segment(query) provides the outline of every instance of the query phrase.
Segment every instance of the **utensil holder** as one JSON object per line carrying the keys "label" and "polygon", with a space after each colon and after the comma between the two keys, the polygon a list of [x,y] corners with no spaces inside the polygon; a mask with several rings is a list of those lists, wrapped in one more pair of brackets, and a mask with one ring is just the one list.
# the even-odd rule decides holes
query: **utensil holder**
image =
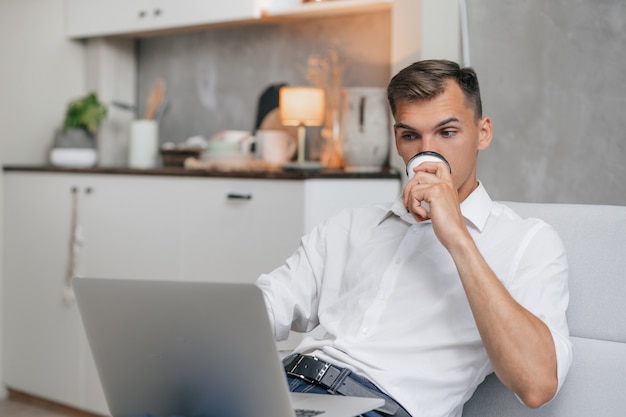
{"label": "utensil holder", "polygon": [[132,168],[152,168],[157,165],[158,151],[158,124],[156,120],[148,119],[135,120],[131,123],[130,132],[129,157],[129,166]]}

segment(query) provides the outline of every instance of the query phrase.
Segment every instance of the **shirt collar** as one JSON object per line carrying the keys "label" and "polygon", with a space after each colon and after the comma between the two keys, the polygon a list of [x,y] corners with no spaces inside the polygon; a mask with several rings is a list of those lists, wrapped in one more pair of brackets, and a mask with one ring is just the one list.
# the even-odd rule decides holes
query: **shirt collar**
{"label": "shirt collar", "polygon": [[[480,231],[482,231],[486,223],[490,213],[492,205],[492,201],[485,188],[479,180],[478,187],[461,203],[460,207],[464,218]],[[394,215],[410,224],[418,223],[404,205],[401,195],[391,206],[389,210],[384,213],[379,222],[379,225],[390,217]]]}

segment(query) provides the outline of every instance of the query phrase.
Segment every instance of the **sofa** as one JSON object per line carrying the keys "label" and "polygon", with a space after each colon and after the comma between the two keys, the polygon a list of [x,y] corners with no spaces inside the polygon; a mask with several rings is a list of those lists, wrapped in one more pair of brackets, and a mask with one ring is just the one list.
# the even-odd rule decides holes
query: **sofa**
{"label": "sofa", "polygon": [[504,202],[523,217],[537,217],[552,225],[560,235],[566,247],[569,265],[570,306],[567,313],[573,345],[573,362],[568,376],[560,392],[551,402],[537,409],[527,408],[492,375],[488,376],[464,407],[463,417],[603,417],[626,416],[626,207],[599,205],[565,204],[549,204]]}

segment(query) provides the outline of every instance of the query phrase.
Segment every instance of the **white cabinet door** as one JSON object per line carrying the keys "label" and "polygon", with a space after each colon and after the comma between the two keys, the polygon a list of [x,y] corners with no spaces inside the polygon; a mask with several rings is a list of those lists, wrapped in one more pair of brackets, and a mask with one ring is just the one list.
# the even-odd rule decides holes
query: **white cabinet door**
{"label": "white cabinet door", "polygon": [[110,175],[88,176],[87,182],[90,192],[83,196],[81,208],[81,214],[84,237],[84,250],[80,260],[79,271],[80,275],[89,277],[173,280],[179,278],[179,252],[181,236],[180,221],[181,180],[173,177],[153,177]]}
{"label": "white cabinet door", "polygon": [[257,4],[258,0],[231,0],[227,1],[211,0],[66,0],[66,34],[70,37],[76,38],[124,34],[130,34],[175,28],[251,19],[259,16],[260,10]]}
{"label": "white cabinet door", "polygon": [[397,179],[331,179],[283,180],[220,178],[190,178],[186,180],[181,217],[183,222],[181,256],[181,278],[190,280],[231,281],[253,282],[260,274],[268,272],[283,264],[286,258],[292,254],[299,244],[301,237],[319,223],[342,208],[392,201],[399,195],[400,184]]}
{"label": "white cabinet door", "polygon": [[[80,222],[83,230],[84,248],[79,257],[78,275],[91,277],[176,280],[179,275],[180,219],[180,197],[177,193],[181,182],[175,178],[95,175],[82,177],[80,209]],[[109,414],[98,375],[82,326],[80,330],[81,343],[87,346],[81,361],[81,400],[77,407],[96,413]]]}
{"label": "white cabinet door", "polygon": [[12,173],[5,175],[5,221],[4,304],[5,312],[4,345],[4,383],[11,388],[97,413],[107,413],[105,401],[76,305],[65,303],[63,297],[64,281],[68,266],[73,197],[77,198],[77,219],[82,231],[82,246],[77,254],[76,275],[96,277],[155,279],[175,279],[179,276],[180,196],[175,195],[181,183],[173,178],[156,178],[92,175]]}
{"label": "white cabinet door", "polygon": [[268,272],[280,265],[295,250],[302,235],[304,191],[303,181],[260,180],[252,179],[218,178],[212,179],[187,179],[183,211],[182,278],[190,280],[254,282],[261,273]]}
{"label": "white cabinet door", "polygon": [[142,30],[148,26],[152,16],[149,7],[150,0],[65,0],[66,34],[70,37],[83,37],[109,35]]}
{"label": "white cabinet door", "polygon": [[228,1],[218,0],[152,0],[152,7],[153,15],[157,14],[153,20],[154,29],[180,27],[211,24],[225,22],[245,20],[259,17],[261,9],[257,6],[258,0],[232,0]]}
{"label": "white cabinet door", "polygon": [[72,184],[65,178],[32,174],[5,174],[4,273],[3,307],[4,311],[4,383],[9,387],[46,398],[72,405],[80,403],[80,384],[81,378],[80,359],[85,347],[80,341],[81,323],[76,307],[64,303],[63,286],[67,263],[71,212]]}

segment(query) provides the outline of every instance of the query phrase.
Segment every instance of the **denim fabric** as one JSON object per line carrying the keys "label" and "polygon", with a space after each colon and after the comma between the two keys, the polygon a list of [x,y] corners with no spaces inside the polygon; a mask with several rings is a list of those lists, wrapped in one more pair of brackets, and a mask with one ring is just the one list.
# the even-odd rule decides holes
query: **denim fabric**
{"label": "denim fabric", "polygon": [[[321,386],[307,382],[299,378],[287,375],[288,385],[291,392],[322,394],[332,395]],[[393,399],[381,391],[372,383],[368,380],[353,373],[349,376],[362,385],[375,391],[385,398],[393,401]],[[361,415],[361,417],[389,417],[388,415],[374,410]]]}

